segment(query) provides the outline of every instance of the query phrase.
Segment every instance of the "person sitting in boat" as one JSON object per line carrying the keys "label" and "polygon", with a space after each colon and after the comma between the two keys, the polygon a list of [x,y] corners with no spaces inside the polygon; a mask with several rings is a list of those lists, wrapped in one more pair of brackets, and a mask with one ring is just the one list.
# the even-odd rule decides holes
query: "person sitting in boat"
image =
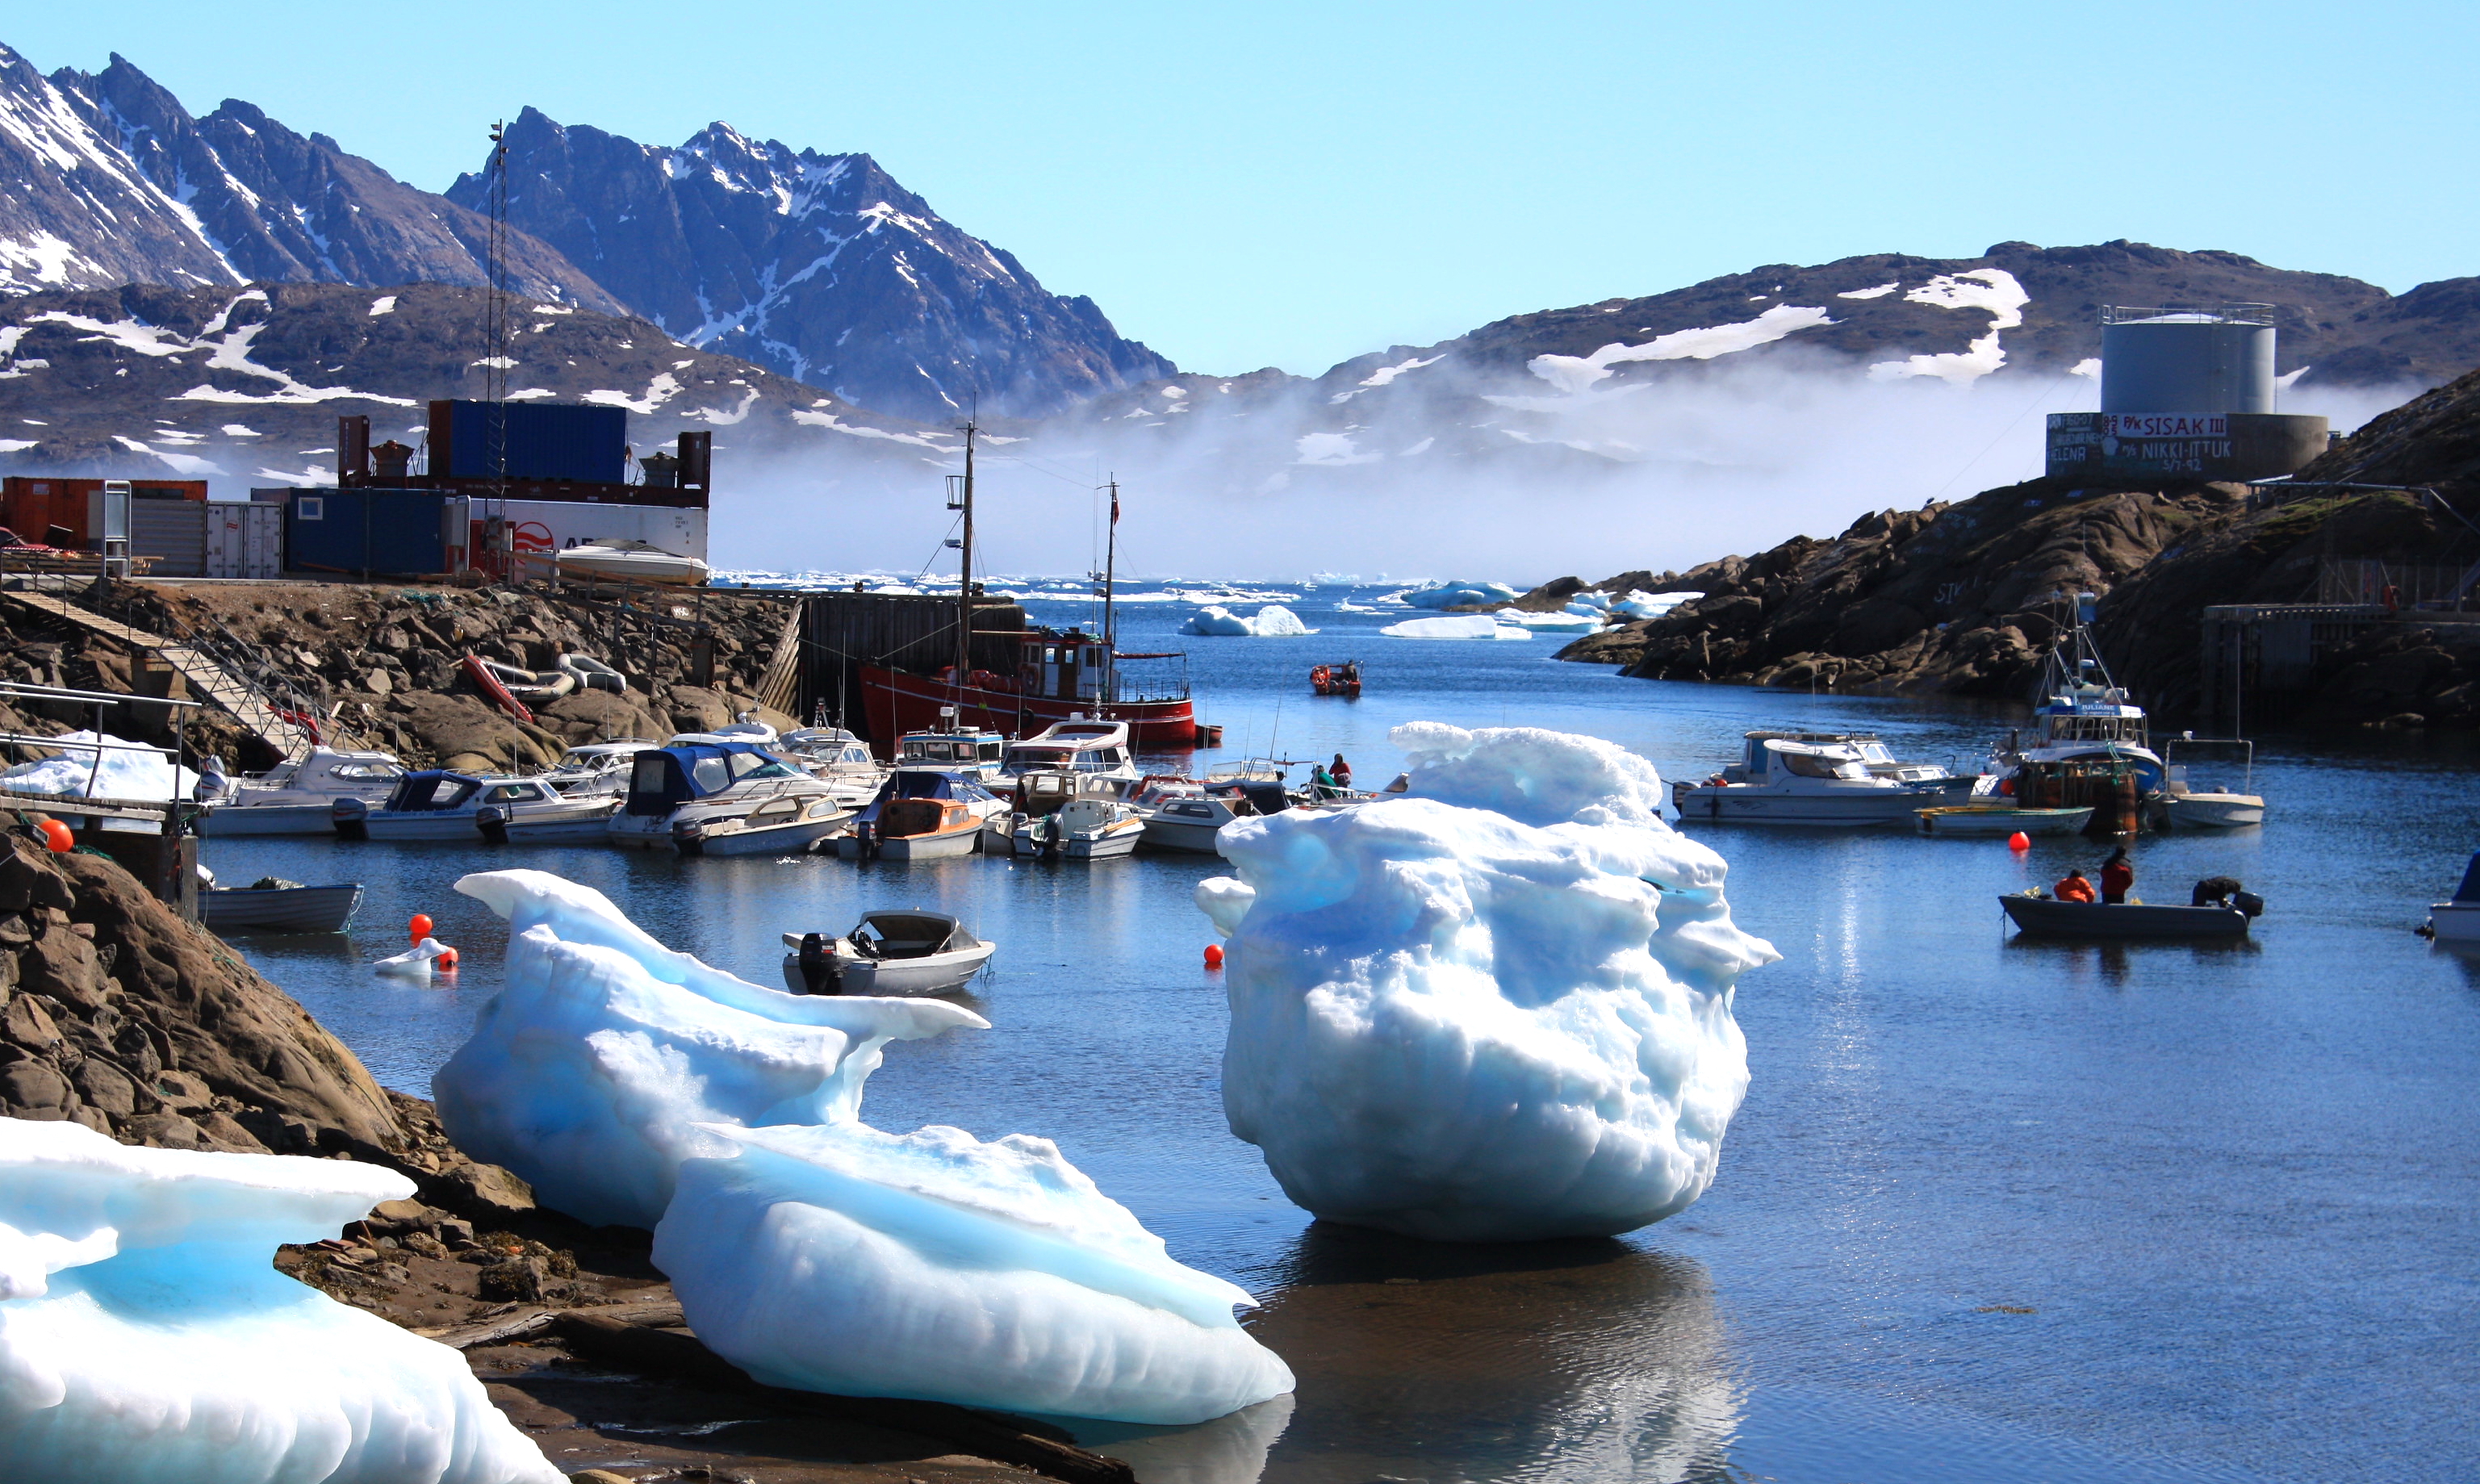
{"label": "person sitting in boat", "polygon": [[2096,899],[2092,883],[2080,869],[2071,869],[2067,875],[2053,887],[2053,895],[2057,901],[2094,904]]}
{"label": "person sitting in boat", "polygon": [[1325,764],[1313,764],[1309,780],[1312,798],[1321,802],[1330,800],[1337,795],[1336,780]]}
{"label": "person sitting in boat", "polygon": [[1350,790],[1353,772],[1343,755],[1337,752],[1328,769],[1332,782],[1337,789]]}
{"label": "person sitting in boat", "polygon": [[2104,864],[2102,871],[2102,899],[2105,904],[2125,905],[2133,883],[2135,873],[2125,847],[2118,847]]}
{"label": "person sitting in boat", "polygon": [[2213,906],[2227,908],[2232,906],[2232,898],[2243,890],[2243,884],[2239,880],[2223,876],[2201,879],[2193,889],[2190,906],[2199,907]]}

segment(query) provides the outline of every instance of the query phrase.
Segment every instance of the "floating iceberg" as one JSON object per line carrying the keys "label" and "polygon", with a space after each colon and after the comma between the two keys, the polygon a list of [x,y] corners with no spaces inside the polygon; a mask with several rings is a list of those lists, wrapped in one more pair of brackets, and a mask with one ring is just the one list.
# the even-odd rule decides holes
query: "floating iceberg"
{"label": "floating iceberg", "polygon": [[676,1165],[691,1156],[729,1154],[734,1146],[699,1130],[699,1124],[795,1124],[851,1120],[889,1039],[920,1039],[958,1026],[987,1029],[987,1020],[942,1000],[794,995],[750,984],[663,946],[632,923],[603,894],[541,871],[518,870],[466,876],[455,886],[508,919],[511,933],[504,987],[479,1014],[475,1033],[433,1076],[433,1090],[447,1134],[474,1158],[504,1165],[531,1183],[543,1203],[592,1223],[654,1227],[671,1198]]}
{"label": "floating iceberg", "polygon": [[1478,639],[1482,640],[1529,639],[1532,633],[1524,627],[1503,624],[1491,615],[1457,615],[1408,620],[1384,627],[1379,631],[1383,635],[1400,638],[1460,640]]}
{"label": "floating iceberg", "polygon": [[0,786],[22,792],[127,801],[159,801],[192,797],[198,775],[176,765],[161,751],[125,751],[145,746],[104,733],[98,750],[96,731],[83,730],[45,740],[45,746],[63,749],[63,755],[20,764],[0,772]]}
{"label": "floating iceberg", "polygon": [[1446,1241],[1507,1241],[1622,1233],[1684,1210],[1712,1183],[1725,1129],[1747,1087],[1744,1040],[1730,1011],[1736,977],[1779,956],[1731,924],[1720,857],[1660,822],[1661,781],[1649,763],[1607,742],[1524,728],[1479,731],[1421,723],[1391,734],[1411,764],[1407,797],[1336,811],[1291,811],[1227,825],[1218,842],[1240,879],[1200,886],[1200,904],[1231,928],[1225,974],[1231,1013],[1222,1084],[1234,1135],[1258,1145],[1288,1196],[1319,1216]]}
{"label": "floating iceberg", "polygon": [[1598,614],[1581,615],[1565,611],[1539,613],[1508,608],[1499,610],[1494,616],[1501,626],[1513,626],[1535,632],[1590,632],[1600,627],[1603,621]]}
{"label": "floating iceberg", "polygon": [[906,1396],[1020,1411],[1158,1424],[1201,1422],[1293,1390],[1290,1370],[1234,1322],[1232,1308],[1254,1303],[1245,1291],[1171,1260],[1162,1242],[1041,1139],[1013,1135],[986,1144],[958,1129],[932,1126],[904,1137],[843,1123],[807,1128],[710,1128],[708,1133],[739,1147],[737,1159],[693,1159],[681,1167],[680,1194],[655,1234],[654,1262],[670,1276],[695,1332],[715,1351],[769,1384],[847,1394]]}
{"label": "floating iceberg", "polygon": [[1305,626],[1291,610],[1279,604],[1263,605],[1253,619],[1240,616],[1221,605],[1208,605],[1188,620],[1180,631],[1190,635],[1275,637],[1305,636],[1319,631]]}
{"label": "floating iceberg", "polygon": [[1516,589],[1498,582],[1467,582],[1451,580],[1400,595],[1403,601],[1412,606],[1433,609],[1507,602],[1520,596]]}
{"label": "floating iceberg", "polygon": [[491,1402],[460,1354],[276,1273],[271,1263],[277,1244],[330,1239],[379,1202],[412,1195],[412,1182],[369,1164],[304,1158],[130,1148],[74,1123],[0,1119],[0,1476],[8,1479],[361,1484],[557,1484],[565,1477]]}

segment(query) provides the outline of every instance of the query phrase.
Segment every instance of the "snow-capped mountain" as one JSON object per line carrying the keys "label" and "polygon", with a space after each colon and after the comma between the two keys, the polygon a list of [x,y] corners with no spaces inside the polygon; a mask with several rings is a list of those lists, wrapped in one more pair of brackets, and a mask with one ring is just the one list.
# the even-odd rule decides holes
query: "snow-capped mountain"
{"label": "snow-capped mountain", "polygon": [[[117,55],[96,75],[62,68],[47,79],[8,47],[0,46],[0,293],[112,287],[132,283],[188,285],[300,282],[486,284],[487,221],[475,213],[401,183],[323,135],[299,136],[248,104],[230,99],[205,117],[194,117],[171,94]],[[622,306],[555,252],[520,234],[511,243],[512,283],[530,297],[607,312]]]}
{"label": "snow-capped mountain", "polygon": [[[739,357],[866,407],[942,422],[972,409],[1015,417],[1045,417],[1087,397],[1174,373],[1171,362],[1120,335],[1091,299],[1051,294],[1012,256],[950,224],[865,154],[829,155],[749,139],[717,122],[676,148],[649,146],[583,125],[564,126],[529,108],[510,128],[509,221],[558,248],[632,309],[686,345]],[[487,210],[488,180],[478,172],[460,177],[448,195],[468,208]]]}

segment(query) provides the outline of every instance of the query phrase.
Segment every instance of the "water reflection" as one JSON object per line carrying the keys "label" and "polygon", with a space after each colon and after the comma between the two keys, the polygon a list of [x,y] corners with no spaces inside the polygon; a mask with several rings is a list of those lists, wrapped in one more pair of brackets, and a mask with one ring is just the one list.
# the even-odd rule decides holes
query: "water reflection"
{"label": "water reflection", "polygon": [[1253,1331],[1290,1364],[1301,1381],[1294,1413],[1265,1471],[1268,1480],[1357,1481],[1380,1477],[1681,1480],[1719,1478],[1740,1410],[1708,1273],[1697,1262],[1611,1240],[1496,1245],[1440,1244],[1321,1222],[1305,1231],[1279,1270],[1280,1292],[1256,1318]]}

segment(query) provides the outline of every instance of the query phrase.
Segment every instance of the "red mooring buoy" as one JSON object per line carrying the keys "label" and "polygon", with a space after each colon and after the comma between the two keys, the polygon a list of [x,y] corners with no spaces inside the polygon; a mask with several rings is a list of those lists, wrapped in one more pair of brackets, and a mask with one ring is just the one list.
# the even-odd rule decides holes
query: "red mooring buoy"
{"label": "red mooring buoy", "polygon": [[1225,951],[1220,944],[1209,943],[1203,950],[1203,960],[1208,969],[1219,969],[1224,962]]}
{"label": "red mooring buoy", "polygon": [[409,940],[417,945],[425,938],[432,935],[434,925],[433,921],[426,913],[416,913],[410,919],[408,925]]}
{"label": "red mooring buoy", "polygon": [[2016,852],[2028,852],[2030,847],[2030,840],[2025,832],[2019,831],[2011,834],[2007,842],[2009,849]]}

